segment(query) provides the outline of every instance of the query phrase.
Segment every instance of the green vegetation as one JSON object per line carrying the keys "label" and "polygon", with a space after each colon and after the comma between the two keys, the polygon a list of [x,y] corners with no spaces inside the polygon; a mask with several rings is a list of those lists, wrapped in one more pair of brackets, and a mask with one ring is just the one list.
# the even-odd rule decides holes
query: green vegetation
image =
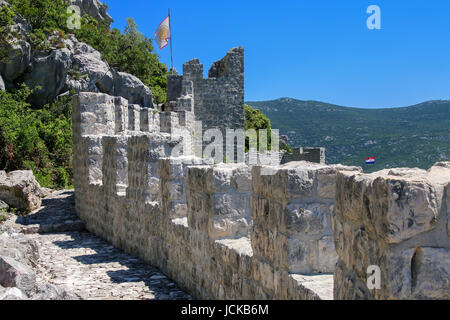
{"label": "green vegetation", "polygon": [[[427,169],[436,162],[450,159],[450,101],[432,101],[405,108],[373,109],[348,108],[315,101],[303,101],[287,98],[283,98],[275,101],[247,102],[262,111],[271,119],[272,126],[279,129],[281,134],[287,134],[296,146],[326,147],[327,163],[339,163],[362,166],[366,172],[371,172],[385,168],[400,167],[417,167]],[[376,161],[375,165],[364,165],[365,157],[375,156]]]}
{"label": "green vegetation", "polygon": [[[70,30],[67,26],[67,19],[71,16],[67,11],[70,2],[62,0],[8,0],[14,9],[28,21],[32,27],[32,31],[29,37],[33,49],[38,50],[50,49],[45,41],[50,33],[57,31],[60,39],[66,38],[66,34],[74,33],[78,40],[87,43],[102,54],[102,58],[108,62],[109,66],[123,72],[129,73],[137,77],[151,89],[156,103],[161,103],[165,101],[167,89],[167,81],[166,76],[168,72],[167,66],[158,61],[158,56],[153,52],[154,48],[151,40],[138,31],[136,23],[132,18],[128,18],[124,32],[114,28],[112,30],[106,22],[98,22],[88,15],[84,15],[81,20],[81,30]],[[14,13],[8,8],[0,12],[0,35],[7,35],[5,30],[2,34],[2,28],[6,29],[7,25],[11,24]],[[62,43],[53,43],[53,45],[62,47]]]}
{"label": "green vegetation", "polygon": [[34,109],[26,101],[32,91],[23,84],[19,89],[9,92],[0,91],[0,169],[8,171],[27,169],[32,170],[41,186],[53,188],[63,188],[72,185],[72,150],[71,95],[64,96],[40,109]]}
{"label": "green vegetation", "polygon": [[15,16],[14,12],[7,6],[4,6],[0,11],[0,62],[6,62],[6,61],[8,54],[5,50],[1,50],[7,46],[7,42],[11,36],[9,30],[10,32],[10,30],[9,26],[13,23],[13,19]]}
{"label": "green vegetation", "polygon": [[[245,110],[244,109],[245,115],[245,123],[244,127],[246,131],[250,129],[255,129],[257,133],[257,147],[259,151],[259,129],[267,129],[267,150],[271,150],[271,139],[272,137],[271,132],[272,128],[270,119],[262,112],[259,110],[254,108],[249,105],[245,104],[244,106]],[[246,136],[245,145],[245,149],[248,153],[249,145],[249,140]],[[281,148],[287,151],[292,153],[291,149],[288,145]]]}
{"label": "green vegetation", "polygon": [[167,80],[166,76],[168,72],[166,65],[159,62],[157,54],[151,53],[154,49],[151,40],[138,31],[134,19],[128,18],[126,28],[122,34],[117,28],[111,30],[103,23],[99,23],[91,17],[85,15],[82,19],[81,29],[74,32],[79,41],[85,42],[101,53],[103,58],[107,61],[110,67],[115,68],[122,72],[127,72],[137,77],[152,90],[155,103],[160,103],[165,102],[167,90]]}

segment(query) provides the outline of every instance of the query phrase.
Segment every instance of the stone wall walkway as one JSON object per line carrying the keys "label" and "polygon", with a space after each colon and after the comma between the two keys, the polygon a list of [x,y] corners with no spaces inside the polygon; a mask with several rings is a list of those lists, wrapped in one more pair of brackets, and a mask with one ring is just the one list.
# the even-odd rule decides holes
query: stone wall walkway
{"label": "stone wall walkway", "polygon": [[192,299],[192,297],[184,292],[180,288],[157,269],[144,263],[139,259],[122,252],[103,240],[84,230],[84,225],[75,214],[74,205],[74,191],[58,191],[45,198],[40,209],[32,213],[25,218],[10,219],[7,224],[17,230],[24,233],[38,244],[39,252],[39,262],[36,270],[37,282],[48,283],[63,287],[69,292],[83,299]]}

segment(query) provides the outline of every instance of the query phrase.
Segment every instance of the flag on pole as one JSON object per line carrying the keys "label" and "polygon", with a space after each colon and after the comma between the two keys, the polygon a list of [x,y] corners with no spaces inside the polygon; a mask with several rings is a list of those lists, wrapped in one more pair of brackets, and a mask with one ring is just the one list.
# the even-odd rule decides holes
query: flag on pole
{"label": "flag on pole", "polygon": [[367,157],[365,163],[368,164],[374,164],[375,162],[375,158],[373,157]]}
{"label": "flag on pole", "polygon": [[155,33],[155,40],[158,44],[160,50],[166,46],[167,46],[169,42],[168,40],[171,39],[170,20],[170,16],[167,16],[161,23],[158,27]]}

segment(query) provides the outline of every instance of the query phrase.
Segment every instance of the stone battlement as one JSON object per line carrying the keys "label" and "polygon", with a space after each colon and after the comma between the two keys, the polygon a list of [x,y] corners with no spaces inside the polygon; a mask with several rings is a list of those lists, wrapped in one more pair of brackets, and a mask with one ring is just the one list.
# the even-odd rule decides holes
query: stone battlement
{"label": "stone battlement", "polygon": [[[196,297],[226,299],[311,299],[332,298],[332,274],[337,257],[334,248],[330,221],[334,200],[334,179],[341,166],[328,166],[304,162],[292,162],[283,166],[250,166],[244,163],[214,164],[212,160],[195,156],[195,151],[184,142],[193,138],[185,133],[191,131],[194,120],[202,119],[205,128],[243,128],[243,49],[231,49],[225,58],[213,64],[208,79],[203,79],[203,67],[196,59],[184,64],[184,76],[170,76],[168,99],[164,111],[139,107],[122,98],[96,93],[80,93],[74,97],[73,110],[74,169],[77,213],[90,231],[108,240],[118,247],[158,267]],[[345,170],[361,170],[346,166]]]}
{"label": "stone battlement", "polygon": [[[329,220],[334,201],[334,178],[340,166],[330,166],[301,162],[265,168],[274,171],[273,175],[261,174],[262,166],[250,167],[244,163],[232,164],[212,164],[212,160],[198,158],[188,151],[175,156],[174,151],[185,138],[174,131],[164,132],[160,112],[129,105],[122,99],[94,93],[81,93],[74,97],[73,115],[75,195],[77,213],[86,223],[88,230],[108,240],[118,247],[158,267],[194,295],[200,298],[253,299],[257,298],[304,299],[332,298],[332,274],[337,257],[334,248]],[[178,122],[169,122],[167,127],[176,129]]]}
{"label": "stone battlement", "polygon": [[325,164],[325,148],[321,147],[320,148],[304,147],[298,148],[292,148],[292,154],[284,153],[281,160],[281,164],[294,161],[306,161],[318,163]]}
{"label": "stone battlement", "polygon": [[[423,244],[430,248],[436,245],[444,251],[437,252],[423,249],[413,256],[442,258],[444,268],[448,268],[448,201],[443,195],[448,194],[449,169],[442,165],[440,173],[447,174],[437,188],[432,182],[420,183],[406,190],[402,182],[391,184],[374,174],[363,175],[361,168],[299,161],[270,165],[249,165],[245,163],[218,163],[197,155],[195,121],[201,119],[205,128],[216,128],[223,132],[228,128],[243,129],[243,48],[235,48],[210,68],[208,80],[203,78],[203,67],[197,59],[184,64],[184,76],[170,76],[168,98],[163,111],[139,107],[122,98],[98,93],[80,93],[73,97],[73,157],[76,211],[88,230],[130,253],[157,267],[195,297],[205,299],[333,299],[333,274],[335,298],[416,297],[405,289],[401,294],[392,294],[392,287],[385,287],[374,296],[364,286],[368,253],[374,253],[374,262],[383,270],[415,270],[407,260],[399,260],[404,252],[397,248],[412,248]],[[426,267],[414,273],[413,284],[422,283],[416,275],[426,278],[430,271]],[[389,176],[409,176],[417,173],[393,169]],[[445,281],[437,285],[441,297],[449,297]],[[434,194],[436,198],[429,213],[424,201]],[[386,257],[393,252],[401,252],[392,259],[390,266]],[[410,203],[410,194],[417,196],[417,203]],[[421,291],[422,296],[431,297],[426,288]],[[429,236],[417,235],[434,229]],[[230,144],[240,146],[233,138]],[[398,198],[388,196],[395,191]],[[399,241],[405,241],[405,245],[397,246]]]}

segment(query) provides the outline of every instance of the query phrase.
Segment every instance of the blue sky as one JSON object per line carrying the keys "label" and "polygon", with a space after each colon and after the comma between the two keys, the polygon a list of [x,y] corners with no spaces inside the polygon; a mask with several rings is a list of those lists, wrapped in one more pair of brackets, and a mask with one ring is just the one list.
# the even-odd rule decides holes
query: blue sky
{"label": "blue sky", "polygon": [[[314,0],[268,1],[237,0],[217,1],[213,0],[203,1],[188,0],[172,1],[132,0],[104,0],[110,7],[109,13],[114,19],[113,27],[123,30],[127,17],[133,17],[142,33],[151,38],[160,22],[165,18],[170,6],[172,19],[174,66],[181,73],[183,63],[197,57],[204,64],[205,74],[213,62],[223,57],[231,47],[245,46],[245,101],[266,100],[288,97],[305,100],[317,100],[346,106],[369,108],[405,106],[436,99],[450,99],[450,1],[446,0]],[[365,23],[370,15],[365,12],[369,5],[378,5],[381,10],[381,30],[369,30]],[[162,50],[155,49],[163,62],[170,66],[170,50],[168,46]]]}

